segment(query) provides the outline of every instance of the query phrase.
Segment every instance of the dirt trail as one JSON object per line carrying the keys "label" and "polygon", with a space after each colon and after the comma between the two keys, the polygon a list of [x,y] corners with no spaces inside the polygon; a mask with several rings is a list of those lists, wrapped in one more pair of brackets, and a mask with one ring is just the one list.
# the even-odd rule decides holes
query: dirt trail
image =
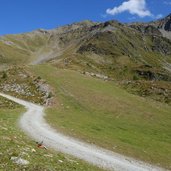
{"label": "dirt trail", "polygon": [[52,129],[45,121],[43,115],[44,117],[44,107],[22,100],[15,98],[11,96],[0,93],[0,95],[26,107],[27,111],[22,116],[19,123],[21,128],[31,137],[38,141],[42,141],[43,140],[45,145],[54,149],[61,152],[69,154],[86,161],[97,166],[110,170],[121,171],[160,171],[164,170],[164,169],[154,166],[148,164],[140,161],[138,161],[132,158],[126,157],[122,155],[106,150],[96,146],[85,143],[71,137],[63,135],[56,130]]}

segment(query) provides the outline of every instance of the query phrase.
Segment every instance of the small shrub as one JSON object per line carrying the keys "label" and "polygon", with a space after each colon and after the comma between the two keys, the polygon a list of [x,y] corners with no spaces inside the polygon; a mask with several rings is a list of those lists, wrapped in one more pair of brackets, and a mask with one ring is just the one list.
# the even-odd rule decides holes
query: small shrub
{"label": "small shrub", "polygon": [[51,91],[50,93],[49,91],[48,96],[47,98],[51,98],[53,95]]}
{"label": "small shrub", "polygon": [[2,77],[2,79],[6,79],[7,77],[7,73],[5,72],[3,72]]}
{"label": "small shrub", "polygon": [[133,78],[133,80],[139,80],[139,77],[136,75],[134,75]]}

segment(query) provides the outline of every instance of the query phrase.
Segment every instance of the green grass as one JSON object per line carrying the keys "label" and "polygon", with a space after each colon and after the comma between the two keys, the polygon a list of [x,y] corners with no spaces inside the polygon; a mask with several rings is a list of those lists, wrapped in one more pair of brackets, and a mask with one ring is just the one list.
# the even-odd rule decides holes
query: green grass
{"label": "green grass", "polygon": [[20,49],[13,45],[7,45],[2,42],[0,42],[0,63],[2,64],[6,64],[10,65],[11,64],[15,64],[15,65],[23,63],[27,63],[29,58],[30,58],[30,53],[24,49]]}
{"label": "green grass", "polygon": [[86,76],[74,71],[57,69],[49,65],[41,65],[30,68],[33,72],[44,79],[54,88],[54,92],[56,104],[47,110],[47,114],[46,118],[50,124],[65,133],[84,140],[123,154],[155,164],[167,168],[171,168],[170,162],[171,154],[171,107],[165,104],[159,103],[154,101],[130,94],[118,87],[112,82],[106,82]]}
{"label": "green grass", "polygon": [[0,64],[3,65],[1,64],[13,65],[28,64],[38,58],[34,53],[40,50],[41,50],[43,54],[44,51],[42,50],[46,44],[47,40],[48,40],[48,36],[47,36],[42,33],[37,32],[33,32],[31,33],[20,34],[12,35],[7,35],[2,37],[2,40],[4,41],[0,41]]}
{"label": "green grass", "polygon": [[[25,110],[18,105],[10,101],[0,97],[0,107],[1,105],[0,114],[0,149],[1,147],[0,154],[0,171],[56,171],[98,171],[102,170],[86,163],[82,161],[60,153],[55,152],[50,149],[46,150],[38,149],[35,142],[29,138],[18,128],[17,123],[19,117]],[[20,157],[23,159],[27,160],[31,163],[26,166],[17,165],[11,161],[11,157]],[[60,160],[64,161],[61,164]],[[34,148],[35,152],[32,151]]]}

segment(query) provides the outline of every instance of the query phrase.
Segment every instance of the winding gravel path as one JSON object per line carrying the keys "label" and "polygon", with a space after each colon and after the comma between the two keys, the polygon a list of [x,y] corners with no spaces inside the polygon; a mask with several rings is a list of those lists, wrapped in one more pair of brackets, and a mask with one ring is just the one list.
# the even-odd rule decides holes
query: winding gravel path
{"label": "winding gravel path", "polygon": [[54,149],[61,152],[69,154],[86,161],[97,166],[110,170],[121,171],[159,171],[164,170],[164,169],[154,166],[148,164],[131,158],[120,155],[98,147],[96,146],[85,143],[68,136],[66,136],[53,129],[48,125],[44,119],[44,107],[22,100],[15,98],[11,96],[0,93],[0,95],[4,97],[22,105],[26,107],[27,111],[22,116],[20,120],[20,126],[29,136],[38,141],[42,141],[43,140],[45,145]]}

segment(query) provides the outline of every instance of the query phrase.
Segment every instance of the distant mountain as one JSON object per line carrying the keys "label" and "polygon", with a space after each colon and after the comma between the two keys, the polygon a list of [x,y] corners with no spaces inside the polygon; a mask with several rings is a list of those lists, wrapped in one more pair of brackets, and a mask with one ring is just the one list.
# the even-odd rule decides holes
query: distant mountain
{"label": "distant mountain", "polygon": [[[163,19],[147,23],[138,23],[124,24],[114,20],[102,23],[100,23],[89,21],[85,21],[68,25],[51,30],[47,30],[41,29],[28,33],[0,37],[0,62],[1,68],[11,65],[34,64],[34,65],[45,62],[50,62],[57,67],[66,68],[70,68],[84,72],[91,72],[106,75],[110,78],[121,81],[125,87],[135,86],[138,90],[143,89],[138,85],[144,83],[147,91],[145,95],[149,93],[153,94],[157,92],[165,97],[164,101],[171,101],[171,89],[170,85],[171,77],[171,14]],[[153,86],[151,81],[156,81],[157,85]],[[131,84],[127,85],[127,80],[132,80]],[[137,92],[143,96],[144,92]],[[167,93],[163,90],[167,89]]]}
{"label": "distant mountain", "polygon": [[[107,55],[115,57],[126,55],[131,59],[130,57],[133,56],[135,60],[142,60],[148,62],[143,58],[146,56],[153,56],[157,52],[159,56],[162,55],[170,55],[171,53],[170,43],[169,39],[171,38],[171,15],[168,16],[160,20],[148,23],[141,23],[123,24],[116,21],[110,21],[103,23],[97,23],[90,21],[85,21],[68,25],[55,29],[51,30],[47,30],[41,29],[28,33],[15,35],[8,35],[0,38],[0,60],[1,64],[6,64],[10,63],[14,64],[21,63],[31,63],[35,64],[43,62],[52,59],[58,59],[64,54],[68,52],[81,55],[87,52],[98,55],[102,56]],[[137,56],[142,56],[142,58],[137,58]],[[167,39],[163,38],[166,37]]]}
{"label": "distant mountain", "polygon": [[152,35],[153,34],[162,35],[162,36],[167,38],[170,39],[171,39],[171,33],[170,35],[171,27],[171,14],[162,19],[155,21],[147,23],[137,23],[129,24],[132,26],[136,28],[136,27],[140,29],[139,30],[150,33],[150,31]]}
{"label": "distant mountain", "polygon": [[157,21],[153,22],[155,26],[159,29],[161,29],[167,31],[171,31],[171,14],[168,15],[168,16],[164,18]]}

